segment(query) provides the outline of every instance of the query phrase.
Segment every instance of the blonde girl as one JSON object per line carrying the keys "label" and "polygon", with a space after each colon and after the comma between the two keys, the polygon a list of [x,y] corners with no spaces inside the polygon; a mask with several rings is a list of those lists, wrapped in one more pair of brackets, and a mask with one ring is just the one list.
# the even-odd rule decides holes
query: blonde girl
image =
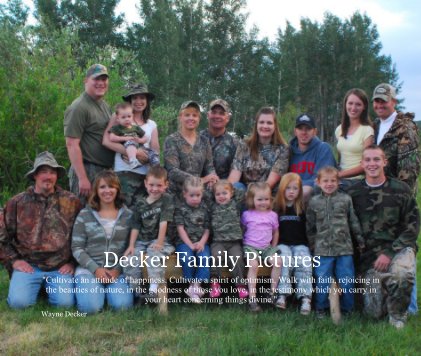
{"label": "blonde girl", "polygon": [[241,221],[244,231],[244,237],[243,241],[246,258],[246,266],[249,267],[247,278],[249,291],[249,307],[251,312],[259,312],[261,309],[257,302],[256,295],[256,281],[259,264],[263,265],[273,266],[271,276],[271,297],[275,294],[281,270],[281,261],[277,252],[277,248],[279,237],[279,227],[277,214],[271,210],[272,206],[271,189],[270,185],[265,182],[259,182],[250,184],[247,191],[246,200],[247,210],[242,214]]}
{"label": "blonde girl", "polygon": [[[202,200],[204,188],[200,178],[191,176],[184,181],[182,192],[183,200],[179,206],[175,210],[174,220],[177,227],[178,236],[178,240],[176,248],[182,268],[184,278],[188,280],[190,285],[186,292],[193,303],[201,303],[201,298],[204,294],[204,290],[200,287],[202,282],[208,282],[210,277],[210,270],[209,266],[199,263],[201,259],[205,260],[209,260],[210,252],[208,241],[210,230],[210,218],[206,204]],[[198,259],[194,265],[198,267],[192,266],[190,262],[195,259]]]}

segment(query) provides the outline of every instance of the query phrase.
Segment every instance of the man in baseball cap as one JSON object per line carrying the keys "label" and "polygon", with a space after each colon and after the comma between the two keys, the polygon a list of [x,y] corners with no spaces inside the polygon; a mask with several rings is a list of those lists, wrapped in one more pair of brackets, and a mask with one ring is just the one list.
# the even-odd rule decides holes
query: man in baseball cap
{"label": "man in baseball cap", "polygon": [[312,195],[318,170],[326,166],[336,166],[336,162],[330,147],[327,143],[320,140],[317,136],[317,131],[315,119],[309,113],[303,113],[296,118],[294,131],[295,136],[290,143],[290,154],[289,171],[299,174],[302,180],[304,197],[305,201],[308,201]]}
{"label": "man in baseball cap", "polygon": [[[411,189],[415,198],[418,185],[418,177],[420,173],[421,159],[419,151],[419,139],[418,128],[412,119],[416,116],[410,112],[405,113],[396,111],[397,100],[396,97],[396,90],[392,85],[385,83],[377,85],[374,90],[372,99],[373,103],[373,108],[377,116],[376,120],[374,121],[375,139],[376,144],[380,146],[385,153],[387,161],[385,169],[385,175],[391,177],[396,178],[406,183]],[[416,283],[411,298],[411,302],[408,311],[414,315],[418,310],[416,294]]]}
{"label": "man in baseball cap", "polygon": [[11,308],[24,308],[35,304],[41,287],[45,287],[50,303],[55,306],[70,307],[74,305],[73,280],[74,265],[72,261],[71,244],[71,234],[73,223],[81,207],[79,199],[71,193],[62,189],[56,184],[58,177],[65,175],[65,168],[58,164],[51,152],[42,152],[36,157],[33,168],[26,175],[34,184],[25,191],[11,198],[6,204],[4,211],[4,226],[0,226],[0,261],[8,270],[11,275],[7,302]]}
{"label": "man in baseball cap", "polygon": [[114,152],[102,145],[103,135],[112,114],[110,107],[103,99],[108,89],[108,85],[109,77],[107,68],[101,64],[94,64],[88,68],[84,82],[85,86],[85,90],[66,110],[64,116],[64,132],[66,139],[66,144],[71,166],[69,172],[69,176],[70,190],[75,194],[85,201],[91,191],[91,186],[96,175],[98,173],[104,169],[112,168],[114,160]]}
{"label": "man in baseball cap", "polygon": [[208,122],[208,128],[201,131],[200,134],[208,140],[212,149],[213,161],[216,173],[220,179],[227,179],[230,172],[232,162],[234,158],[238,143],[238,139],[227,132],[227,126],[230,120],[231,114],[231,110],[229,104],[224,100],[219,98],[210,102],[209,106],[209,110],[207,114]]}

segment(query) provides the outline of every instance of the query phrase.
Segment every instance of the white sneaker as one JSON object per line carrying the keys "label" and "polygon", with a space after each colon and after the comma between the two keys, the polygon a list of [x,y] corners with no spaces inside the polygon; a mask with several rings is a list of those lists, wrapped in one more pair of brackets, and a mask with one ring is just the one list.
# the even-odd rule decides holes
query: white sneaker
{"label": "white sneaker", "polygon": [[190,297],[192,303],[197,304],[201,304],[201,300],[200,296],[199,296],[195,293],[195,289],[194,286],[190,285],[188,289],[184,292]]}
{"label": "white sneaker", "polygon": [[276,301],[275,306],[280,309],[285,310],[287,306],[286,300],[286,296],[284,295],[280,295]]}
{"label": "white sneaker", "polygon": [[311,300],[308,298],[302,298],[301,306],[300,309],[300,313],[303,315],[309,315],[311,311]]}
{"label": "white sneaker", "polygon": [[393,326],[397,329],[401,329],[404,328],[405,324],[405,322],[404,321],[393,317],[394,316],[389,316],[389,324]]}
{"label": "white sneaker", "polygon": [[129,161],[129,165],[131,169],[134,169],[140,166],[141,165],[139,161],[136,159]]}

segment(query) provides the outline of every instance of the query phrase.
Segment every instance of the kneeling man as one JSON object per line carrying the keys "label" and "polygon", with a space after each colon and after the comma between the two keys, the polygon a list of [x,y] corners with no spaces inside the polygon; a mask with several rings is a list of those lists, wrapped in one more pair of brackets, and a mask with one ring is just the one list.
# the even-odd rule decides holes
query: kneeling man
{"label": "kneeling man", "polygon": [[35,182],[27,190],[13,197],[8,201],[4,210],[4,225],[0,225],[0,261],[8,270],[11,274],[8,297],[7,301],[11,308],[23,308],[35,304],[42,285],[46,288],[49,302],[55,306],[71,307],[74,303],[73,282],[74,267],[70,245],[71,241],[71,230],[75,219],[81,207],[81,203],[77,197],[56,185],[58,177],[65,176],[65,168],[58,164],[53,155],[48,152],[42,152],[35,158],[34,168],[25,175]]}
{"label": "kneeling man", "polygon": [[354,208],[362,226],[366,249],[361,255],[360,270],[368,288],[364,296],[364,311],[377,319],[388,314],[390,324],[400,329],[405,325],[408,306],[415,278],[415,255],[417,248],[416,241],[419,231],[419,211],[411,190],[407,184],[393,178],[386,177],[384,171],[387,164],[384,151],[378,146],[373,145],[364,149],[361,164],[365,172],[365,179],[348,188],[348,194],[352,197]]}

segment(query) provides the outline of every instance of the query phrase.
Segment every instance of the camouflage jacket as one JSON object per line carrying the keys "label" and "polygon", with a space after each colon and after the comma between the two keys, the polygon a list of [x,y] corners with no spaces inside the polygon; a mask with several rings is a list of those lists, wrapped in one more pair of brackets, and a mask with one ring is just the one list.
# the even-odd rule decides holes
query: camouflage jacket
{"label": "camouflage jacket", "polygon": [[257,161],[252,160],[248,144],[244,141],[240,141],[231,168],[242,172],[241,181],[246,184],[252,183],[253,182],[266,181],[269,175],[272,171],[280,175],[287,173],[289,161],[289,150],[287,145],[281,145],[275,146],[271,144],[265,145],[259,145],[259,155]]}
{"label": "camouflage jacket", "polygon": [[199,133],[208,140],[211,146],[213,157],[213,162],[215,169],[216,173],[220,179],[227,179],[231,170],[231,165],[234,158],[235,154],[238,144],[238,139],[226,132],[223,135],[216,137],[211,136],[207,128]]}
{"label": "camouflage jacket", "polygon": [[322,193],[311,198],[306,213],[306,228],[309,245],[314,255],[323,256],[332,256],[353,255],[353,244],[352,237],[354,237],[360,247],[364,246],[364,241],[361,230],[360,224],[354,210],[351,198],[348,194],[336,192],[328,197]]}
{"label": "camouflage jacket", "polygon": [[165,221],[169,222],[173,221],[174,209],[174,202],[173,198],[170,194],[164,193],[161,198],[151,204],[147,203],[147,196],[141,196],[137,203],[132,221],[131,227],[135,229],[139,230],[139,234],[138,239],[142,241],[151,241],[158,238],[159,228],[160,223]]}
{"label": "camouflage jacket", "polygon": [[363,235],[364,235],[366,247],[361,256],[361,268],[363,272],[372,267],[373,263],[380,254],[384,254],[392,258],[405,247],[412,247],[416,252],[416,242],[419,231],[419,210],[410,190],[407,185],[401,182],[396,179],[390,178],[380,187],[369,187],[363,179],[346,190],[352,198],[356,213],[361,223]]}
{"label": "camouflage jacket", "polygon": [[164,157],[165,167],[168,172],[170,184],[170,192],[178,194],[182,189],[182,185],[185,179],[190,176],[203,177],[211,173],[215,173],[212,156],[212,151],[208,140],[204,137],[198,134],[196,142],[192,147],[183,137],[180,132],[176,132],[166,137],[164,144]]}
{"label": "camouflage jacket", "polygon": [[[104,267],[107,261],[105,252],[112,252],[121,257],[128,245],[130,232],[129,222],[132,215],[131,211],[125,207],[120,209],[116,221],[111,238],[109,239],[106,237],[103,226],[99,221],[99,213],[88,206],[82,210],[78,215],[73,228],[72,237],[72,249],[73,255],[81,267],[85,268],[94,274],[96,269]],[[110,255],[108,261],[108,265],[115,263],[114,258]],[[118,263],[114,268],[122,270]]]}
{"label": "camouflage jacket", "polygon": [[[174,217],[174,221],[176,225],[182,225],[192,243],[198,242],[202,237],[205,231],[210,229],[210,219],[209,212],[207,206],[203,200],[198,207],[190,207],[187,203],[183,201],[180,205],[176,207]],[[181,243],[183,242],[179,237],[177,243]]]}
{"label": "camouflage jacket", "polygon": [[[417,187],[417,180],[420,170],[421,159],[419,149],[419,140],[418,127],[413,121],[414,115],[410,113],[403,114],[399,111],[397,116],[391,127],[382,140],[379,145],[385,152],[388,163],[385,169],[386,176],[396,178],[407,183],[415,194]],[[376,119],[375,124],[375,134],[376,142],[379,131],[380,119]]]}
{"label": "camouflage jacket", "polygon": [[241,204],[243,203],[245,194],[243,190],[235,190],[235,194],[229,203],[222,205],[215,202],[212,203],[211,216],[211,226],[212,242],[241,241],[243,237],[240,221],[241,215]]}
{"label": "camouflage jacket", "polygon": [[71,233],[74,220],[82,206],[79,200],[75,195],[56,186],[55,192],[47,197],[34,192],[34,187],[30,187],[25,191],[15,196],[8,201],[4,210],[4,227],[0,227],[0,262],[10,270],[13,263],[16,259],[21,259],[46,271],[57,269],[72,260],[71,247]]}

